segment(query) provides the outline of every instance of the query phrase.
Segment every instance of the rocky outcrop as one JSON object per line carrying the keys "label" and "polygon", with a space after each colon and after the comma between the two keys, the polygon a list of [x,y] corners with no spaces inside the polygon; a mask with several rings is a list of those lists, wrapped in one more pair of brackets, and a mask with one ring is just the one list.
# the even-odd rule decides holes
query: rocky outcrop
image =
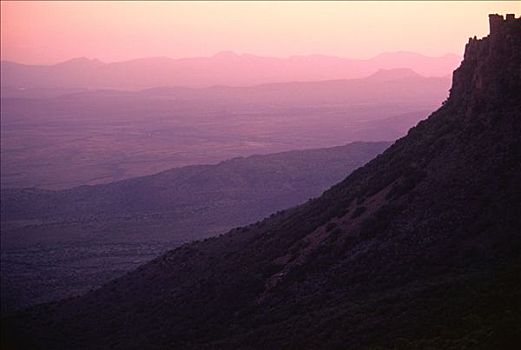
{"label": "rocky outcrop", "polygon": [[457,103],[468,108],[467,114],[472,115],[478,113],[480,108],[489,108],[498,103],[513,103],[512,99],[516,99],[521,88],[521,18],[515,18],[513,14],[508,14],[505,19],[500,15],[493,14],[489,16],[490,28],[490,35],[480,39],[470,38],[465,48],[464,60],[461,65],[453,74],[453,83],[449,99],[450,103]]}

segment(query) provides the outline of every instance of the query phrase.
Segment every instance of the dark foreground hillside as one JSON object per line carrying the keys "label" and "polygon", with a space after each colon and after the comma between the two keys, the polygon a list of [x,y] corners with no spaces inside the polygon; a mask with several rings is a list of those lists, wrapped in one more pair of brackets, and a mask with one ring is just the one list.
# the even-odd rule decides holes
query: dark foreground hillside
{"label": "dark foreground hillside", "polygon": [[491,17],[491,34],[486,38],[469,40],[461,67],[455,71],[450,97],[443,106],[378,157],[314,200],[253,225],[232,231],[223,236],[183,246],[82,297],[34,308],[3,320],[3,341],[14,348],[91,349],[115,348],[122,349],[272,349],[377,349],[381,348],[462,349],[517,349],[521,343],[521,184],[521,19]]}

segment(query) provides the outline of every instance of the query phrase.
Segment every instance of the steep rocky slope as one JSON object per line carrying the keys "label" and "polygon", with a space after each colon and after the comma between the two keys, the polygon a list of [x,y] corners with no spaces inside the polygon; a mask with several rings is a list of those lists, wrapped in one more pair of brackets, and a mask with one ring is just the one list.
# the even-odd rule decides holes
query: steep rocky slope
{"label": "steep rocky slope", "polygon": [[169,348],[318,349],[438,348],[508,349],[520,345],[521,256],[521,63],[521,20],[509,16],[506,20],[491,16],[491,35],[479,40],[473,39],[467,44],[464,62],[454,73],[452,94],[443,106],[378,157],[314,200],[276,215],[257,224],[232,231],[223,236],[183,246],[83,297],[32,309],[4,321],[4,342],[35,348]]}

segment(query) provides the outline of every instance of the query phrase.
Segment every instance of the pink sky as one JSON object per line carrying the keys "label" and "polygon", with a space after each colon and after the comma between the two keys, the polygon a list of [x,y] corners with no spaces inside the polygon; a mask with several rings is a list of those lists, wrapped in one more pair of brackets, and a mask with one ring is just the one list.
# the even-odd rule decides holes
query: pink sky
{"label": "pink sky", "polygon": [[367,58],[387,51],[410,51],[436,56],[451,53],[461,54],[468,37],[488,34],[488,13],[520,13],[521,5],[516,1],[481,2],[305,2],[112,2],[96,1],[74,2],[33,2],[1,1],[1,59],[33,64],[49,64],[81,56],[100,59],[106,62],[153,56],[183,57],[208,56],[224,50],[268,56],[283,57],[293,55],[321,54],[357,58]]}

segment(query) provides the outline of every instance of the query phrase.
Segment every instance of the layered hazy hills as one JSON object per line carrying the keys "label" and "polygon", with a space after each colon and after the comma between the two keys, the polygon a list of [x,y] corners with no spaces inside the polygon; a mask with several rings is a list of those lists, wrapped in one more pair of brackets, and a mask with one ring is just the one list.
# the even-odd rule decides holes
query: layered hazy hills
{"label": "layered hazy hills", "polygon": [[440,77],[424,77],[408,67],[394,69],[380,69],[368,76],[354,79],[339,79],[315,81],[288,82],[272,83],[241,87],[218,85],[203,88],[175,87],[156,87],[135,91],[100,89],[95,90],[81,89],[27,88],[22,89],[3,86],[2,99],[16,98],[43,99],[47,98],[72,100],[85,98],[106,100],[112,98],[117,99],[134,98],[171,99],[182,105],[188,101],[198,101],[206,104],[218,102],[223,105],[232,107],[237,104],[252,106],[258,105],[293,106],[305,107],[311,105],[325,105],[329,104],[338,105],[372,103],[405,104],[403,103],[430,104],[436,103],[447,96],[447,92],[450,86],[450,79],[448,75]]}
{"label": "layered hazy hills", "polygon": [[450,84],[450,78],[432,78],[424,77],[409,69],[378,70],[373,75],[359,79],[280,83],[275,83],[246,87],[215,86],[206,88],[159,87],[137,91],[69,89],[22,89],[2,88],[1,127],[2,187],[36,187],[50,189],[63,189],[80,185],[106,183],[133,177],[153,174],[166,169],[196,164],[214,163],[237,156],[274,153],[291,150],[330,147],[356,141],[391,141],[401,136],[447,97]]}
{"label": "layered hazy hills", "polygon": [[450,83],[449,76],[437,77],[429,77],[423,76],[411,69],[406,68],[398,69],[380,69],[367,77],[352,79],[340,79],[316,81],[288,82],[264,84],[247,87],[216,86],[200,89],[170,88],[154,88],[141,91],[142,94],[177,97],[182,98],[205,98],[209,97],[221,101],[226,105],[233,101],[251,105],[260,104],[295,106],[349,104],[353,105],[367,103],[375,104],[380,103],[399,104],[413,101],[419,104],[429,104],[446,96]]}
{"label": "layered hazy hills", "polygon": [[64,190],[55,191],[32,188],[20,189],[2,189],[1,197],[2,243],[3,248],[13,245],[98,239],[106,241],[114,241],[119,239],[144,241],[149,240],[177,241],[196,239],[223,232],[232,227],[256,221],[269,214],[315,197],[388,147],[390,142],[356,142],[344,146],[296,151],[236,158],[211,165],[198,165],[172,169],[153,175],[129,179],[104,185],[82,186]]}
{"label": "layered hazy hills", "polygon": [[39,303],[53,301],[87,292],[132,269],[183,243],[223,233],[231,228],[257,221],[270,214],[318,196],[326,189],[383,151],[391,144],[384,142],[366,143],[358,142],[338,147],[285,152],[283,153],[236,158],[212,165],[199,165],[173,169],[154,175],[131,179],[104,185],[83,186],[65,190],[53,191],[32,188],[22,189],[1,189],[1,264],[2,312],[11,311]]}
{"label": "layered hazy hills", "polygon": [[461,58],[450,54],[439,57],[430,57],[408,52],[385,53],[369,59],[351,59],[320,55],[302,56],[294,56],[286,58],[261,57],[247,54],[239,55],[232,52],[223,52],[210,57],[176,59],[163,57],[155,58],[147,58],[111,63],[104,63],[96,59],[78,58],[52,65],[26,65],[8,61],[1,61],[1,83],[2,87],[25,88],[39,88],[142,89],[160,86],[179,86],[200,87],[216,85],[243,86],[267,83],[295,81],[308,81],[363,78],[381,69],[409,68],[425,76],[446,76],[457,66]]}
{"label": "layered hazy hills", "polygon": [[467,46],[465,59],[454,74],[453,91],[444,105],[379,156],[313,201],[278,214],[257,224],[234,230],[223,236],[183,246],[82,297],[32,309],[4,321],[5,342],[23,342],[33,348],[158,348],[256,349],[275,348],[482,348],[515,348],[519,343],[520,308],[521,190],[518,177],[521,172],[521,69],[521,20],[501,21],[501,30]]}

